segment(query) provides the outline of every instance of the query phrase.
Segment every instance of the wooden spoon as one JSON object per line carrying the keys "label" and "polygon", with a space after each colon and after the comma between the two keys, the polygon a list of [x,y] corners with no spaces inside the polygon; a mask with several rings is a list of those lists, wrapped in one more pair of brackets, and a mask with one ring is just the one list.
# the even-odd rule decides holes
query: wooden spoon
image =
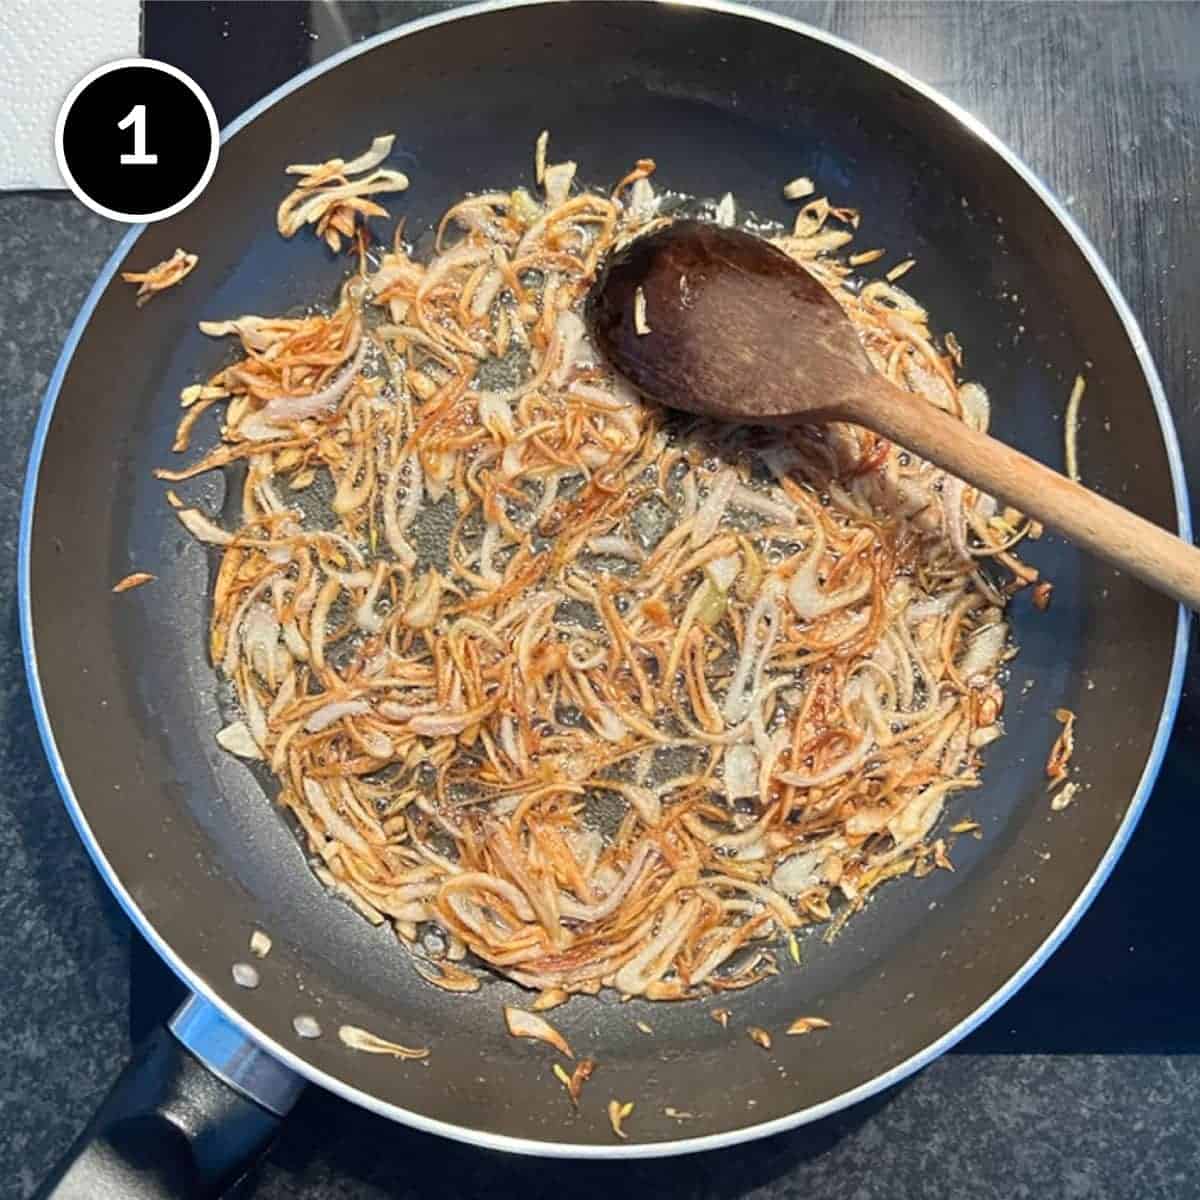
{"label": "wooden spoon", "polygon": [[586,316],[598,346],[614,367],[650,398],[667,406],[725,420],[759,424],[847,421],[861,425],[929,460],[986,493],[1053,527],[1077,544],[1194,609],[1200,609],[1200,551],[1171,534],[894,385],[872,367],[849,319],[826,288],[789,256],[755,235],[698,221],[680,220],[638,238],[613,255],[589,297]]}

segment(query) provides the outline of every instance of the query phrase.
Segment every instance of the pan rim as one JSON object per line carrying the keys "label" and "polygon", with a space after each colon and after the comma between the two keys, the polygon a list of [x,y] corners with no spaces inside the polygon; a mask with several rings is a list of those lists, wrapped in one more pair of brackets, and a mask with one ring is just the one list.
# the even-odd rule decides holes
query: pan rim
{"label": "pan rim", "polygon": [[[953,1047],[1011,998],[1040,968],[1087,910],[1129,841],[1156,781],[1179,704],[1187,655],[1190,612],[1179,606],[1170,673],[1152,745],[1125,814],[1097,867],[1065,914],[1025,961],[988,999],[937,1039],[874,1078],[825,1101],[775,1119],[714,1134],[666,1142],[622,1143],[611,1146],[549,1141],[495,1134],[437,1119],[391,1103],[333,1077],[267,1035],[219,995],[173,950],[130,894],[108,860],[73,789],[53,734],[38,671],[30,589],[32,532],[38,480],[45,445],[63,380],[98,302],[132,246],[147,227],[131,227],[107,260],[77,315],[52,374],[38,416],[25,477],[20,514],[18,553],[18,618],[27,679],[40,739],[56,784],[75,827],[96,868],[130,920],[185,985],[208,1002],[247,1037],[305,1079],[358,1106],[421,1131],[487,1149],[548,1158],[628,1159],[665,1157],[729,1147],[793,1129],[837,1113],[903,1081]],[[751,9],[729,0],[647,0],[753,20],[825,44],[889,76],[939,107],[1016,173],[1076,245],[1104,291],[1127,336],[1149,390],[1163,440],[1170,473],[1177,532],[1187,542],[1193,541],[1188,494],[1178,437],[1161,380],[1137,320],[1095,247],[1040,177],[978,119],[938,91],[883,58],[840,37],[775,12]],[[223,144],[284,98],[321,75],[381,45],[430,28],[492,12],[563,1],[559,0],[485,0],[407,23],[350,46],[288,80],[233,120],[220,134]]]}

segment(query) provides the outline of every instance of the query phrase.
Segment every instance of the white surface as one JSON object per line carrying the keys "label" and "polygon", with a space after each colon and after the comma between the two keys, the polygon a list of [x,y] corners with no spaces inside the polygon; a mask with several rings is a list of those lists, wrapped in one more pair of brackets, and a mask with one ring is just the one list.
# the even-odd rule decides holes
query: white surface
{"label": "white surface", "polygon": [[0,0],[0,189],[35,188],[66,188],[55,161],[54,130],[59,107],[74,84],[94,67],[112,60],[139,54],[140,0]]}

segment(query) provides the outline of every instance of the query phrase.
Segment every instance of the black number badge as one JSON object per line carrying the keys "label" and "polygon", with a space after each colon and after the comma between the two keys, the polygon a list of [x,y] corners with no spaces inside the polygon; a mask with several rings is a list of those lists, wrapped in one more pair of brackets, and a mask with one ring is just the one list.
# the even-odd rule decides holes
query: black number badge
{"label": "black number badge", "polygon": [[72,89],[59,113],[56,129],[56,152],[60,171],[71,190],[87,207],[108,218],[129,223],[156,221],[177,213],[193,201],[206,186],[217,164],[219,137],[215,113],[206,95],[190,77],[171,65],[154,60],[134,58],[109,63],[91,72]]}

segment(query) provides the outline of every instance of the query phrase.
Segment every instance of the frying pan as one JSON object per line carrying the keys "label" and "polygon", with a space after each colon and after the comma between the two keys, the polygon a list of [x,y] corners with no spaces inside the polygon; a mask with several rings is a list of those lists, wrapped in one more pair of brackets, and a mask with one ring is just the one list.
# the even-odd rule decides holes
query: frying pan
{"label": "frying pan", "polygon": [[[210,557],[178,527],[150,470],[169,459],[180,389],[217,369],[224,351],[196,332],[196,319],[279,311],[333,295],[346,267],[312,240],[282,241],[272,225],[286,164],[353,152],[383,130],[398,133],[395,157],[414,185],[391,209],[421,230],[462,192],[532,182],[531,141],[543,126],[589,181],[611,182],[638,156],[654,156],[666,186],[705,196],[733,188],[744,207],[782,217],[781,183],[802,173],[865,212],[860,240],[918,260],[911,287],[967,348],[969,373],[989,386],[998,436],[1055,465],[1062,461],[1062,408],[1076,372],[1089,378],[1079,452],[1087,483],[1187,537],[1185,485],[1168,408],[1141,334],[1097,255],[1046,189],[991,134],[930,89],[840,40],[779,18],[716,4],[488,4],[419,22],[352,48],[276,91],[226,130],[219,167],[204,195],[183,213],[126,236],[90,294],[55,371],[36,434],[22,513],[19,604],[31,688],[47,755],[82,839],[125,910],[195,996],[144,1048],[41,1195],[214,1195],[245,1168],[307,1079],[394,1120],[480,1145],[532,1154],[595,1157],[663,1155],[723,1146],[816,1120],[897,1082],[950,1047],[1010,996],[1037,969],[1086,908],[1128,839],[1153,782],[1180,691],[1187,618],[1170,603],[1051,537],[1030,545],[1031,561],[1056,583],[1049,613],[1018,601],[1006,737],[989,749],[984,788],[959,799],[952,813],[980,821],[984,838],[959,840],[954,872],[888,885],[833,944],[804,938],[801,965],[725,1002],[734,1015],[723,1029],[701,1001],[668,1006],[580,997],[554,1015],[571,1044],[600,1064],[576,1112],[553,1076],[547,1047],[508,1037],[499,1010],[523,995],[503,980],[460,998],[421,982],[391,938],[327,895],[308,870],[297,837],[250,770],[215,747],[221,695],[203,646]],[[1063,813],[1050,811],[1042,770],[1060,705],[1078,713],[1079,800]],[[193,276],[137,313],[117,271],[163,260],[179,245],[200,253]],[[336,1037],[342,1023],[433,1050],[423,1065],[353,1052]],[[777,1038],[768,1052],[746,1038],[747,1025],[774,1031],[810,1012],[834,1021],[822,1037]],[[604,1111],[609,1098],[635,1102],[624,1142],[614,1138]],[[134,569],[154,572],[157,583],[114,597],[112,583]],[[230,969],[248,961],[259,971],[257,988],[238,987]],[[247,942],[255,929],[271,935],[270,955],[252,960]],[[224,488],[211,481],[194,494],[218,512]],[[322,1036],[300,1037],[296,1017],[312,1017]]]}

